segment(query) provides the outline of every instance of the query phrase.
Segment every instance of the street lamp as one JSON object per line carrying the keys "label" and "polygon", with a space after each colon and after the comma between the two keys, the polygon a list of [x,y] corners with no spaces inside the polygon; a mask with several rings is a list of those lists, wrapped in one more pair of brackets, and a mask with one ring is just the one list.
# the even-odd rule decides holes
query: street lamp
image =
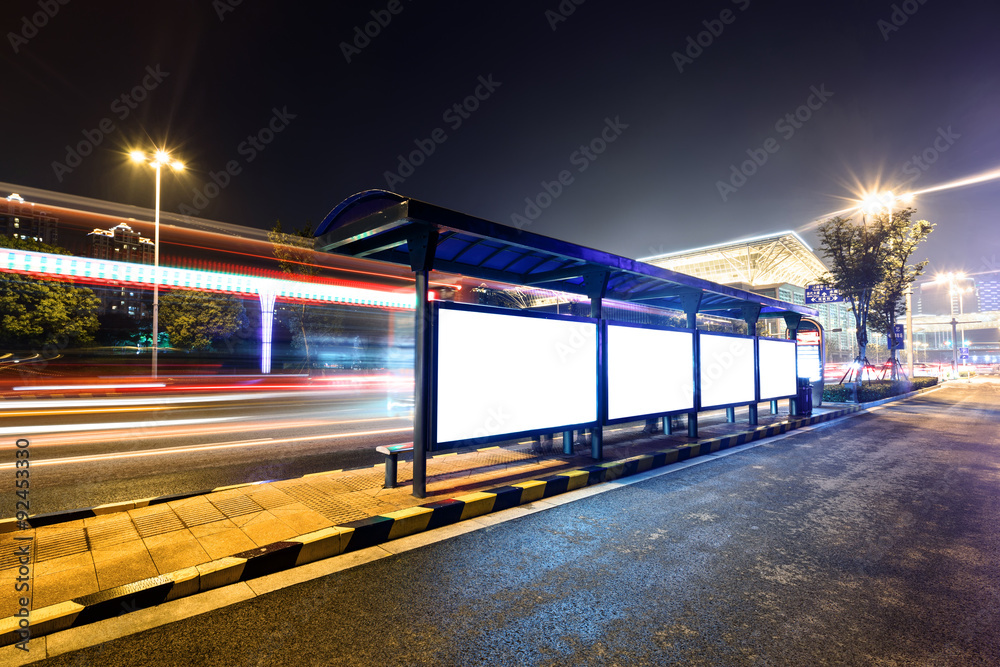
{"label": "street lamp", "polygon": [[184,167],[183,163],[172,159],[167,151],[159,149],[149,155],[140,150],[134,150],[130,152],[130,158],[134,163],[149,164],[155,169],[155,196],[154,249],[154,294],[153,298],[152,355],[152,377],[157,378],[158,326],[158,315],[159,303],[158,299],[159,267],[159,235],[161,180],[161,167],[169,165],[174,171],[182,171]]}

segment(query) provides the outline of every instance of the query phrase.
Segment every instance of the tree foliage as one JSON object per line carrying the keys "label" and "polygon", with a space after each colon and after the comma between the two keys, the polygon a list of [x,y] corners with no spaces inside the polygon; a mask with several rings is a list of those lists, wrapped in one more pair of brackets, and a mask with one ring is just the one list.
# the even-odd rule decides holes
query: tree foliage
{"label": "tree foliage", "polygon": [[868,216],[858,224],[850,218],[836,217],[824,222],[818,229],[822,251],[830,267],[830,273],[822,283],[835,287],[850,304],[855,320],[859,353],[857,361],[865,361],[869,327],[883,333],[891,331],[898,315],[902,313],[906,291],[924,269],[926,261],[910,265],[908,260],[918,245],[926,239],[933,229],[933,225],[925,220],[911,221],[915,209],[907,208],[900,211]]}
{"label": "tree foliage", "polygon": [[79,346],[91,344],[98,327],[97,312],[100,302],[91,289],[56,281],[46,281],[11,273],[0,273],[0,343],[9,346],[25,346],[39,348],[48,345],[63,347],[71,345]]}
{"label": "tree foliage", "polygon": [[30,239],[21,239],[17,237],[11,237],[4,235],[0,235],[0,247],[22,250],[54,254],[71,255],[69,251],[59,246],[52,245]]}
{"label": "tree foliage", "polygon": [[912,221],[913,209],[905,209],[894,214],[892,220],[887,223],[887,232],[885,264],[885,276],[873,293],[870,311],[870,326],[874,331],[891,335],[898,316],[905,314],[905,296],[910,287],[923,272],[928,262],[926,259],[916,263],[909,263],[910,258],[920,244],[925,241],[933,230],[934,225],[925,220]]}
{"label": "tree foliage", "polygon": [[214,294],[187,290],[174,290],[160,297],[159,314],[160,322],[168,333],[171,346],[190,350],[203,351],[211,349],[213,343],[225,340],[242,329],[248,326],[248,321],[242,301],[235,296]]}

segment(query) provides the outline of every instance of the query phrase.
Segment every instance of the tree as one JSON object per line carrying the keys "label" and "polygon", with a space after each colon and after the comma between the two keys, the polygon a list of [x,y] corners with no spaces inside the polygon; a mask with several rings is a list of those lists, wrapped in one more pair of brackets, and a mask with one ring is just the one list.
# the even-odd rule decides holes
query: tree
{"label": "tree", "polygon": [[62,348],[72,345],[80,346],[92,343],[98,327],[97,312],[100,302],[91,289],[56,281],[46,281],[10,273],[1,273],[0,278],[0,343],[9,346],[25,346],[40,347],[52,345]]}
{"label": "tree", "polygon": [[[305,303],[276,308],[276,312],[280,313],[292,335],[292,347],[304,349],[307,369],[311,367],[312,351],[309,345],[321,337],[330,338],[338,333],[342,324],[340,315],[327,309],[312,307],[307,308]],[[304,277],[308,280],[318,274],[318,267],[314,264],[315,244],[311,223],[290,233],[283,232],[281,220],[277,220],[268,237],[273,246],[274,255],[279,259],[279,268],[285,273]]]}
{"label": "tree", "polygon": [[935,226],[925,220],[910,221],[915,209],[908,208],[892,215],[886,222],[887,235],[885,261],[886,275],[873,292],[870,314],[871,328],[875,331],[890,336],[893,340],[889,351],[893,379],[898,379],[898,364],[895,353],[900,341],[894,341],[893,332],[898,316],[905,314],[905,296],[910,287],[923,272],[928,262],[926,259],[914,264],[908,264],[910,257],[919,245],[926,240]]}
{"label": "tree", "polygon": [[169,335],[170,344],[175,347],[199,351],[211,350],[213,342],[225,340],[248,325],[245,309],[241,300],[233,296],[186,290],[174,290],[160,298],[159,315],[160,321]]}
{"label": "tree", "polygon": [[889,233],[886,216],[873,216],[870,222],[863,216],[861,225],[855,224],[852,219],[837,216],[821,224],[818,229],[823,253],[831,265],[830,274],[822,280],[823,284],[835,287],[849,303],[855,318],[858,355],[855,370],[860,377],[862,367],[867,366],[868,322],[872,295],[878,285],[884,280],[887,270],[885,260],[888,249]]}
{"label": "tree", "polygon": [[54,254],[71,255],[69,251],[59,246],[52,245],[30,239],[21,239],[17,237],[9,237],[5,235],[0,235],[0,247],[22,250]]}

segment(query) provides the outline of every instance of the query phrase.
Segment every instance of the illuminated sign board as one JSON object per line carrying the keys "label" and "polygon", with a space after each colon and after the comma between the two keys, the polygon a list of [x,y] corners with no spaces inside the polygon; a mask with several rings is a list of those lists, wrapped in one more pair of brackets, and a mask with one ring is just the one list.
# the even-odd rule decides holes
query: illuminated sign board
{"label": "illuminated sign board", "polygon": [[597,419],[597,354],[598,326],[596,321],[580,318],[536,316],[464,308],[437,303],[436,381],[437,443],[468,441],[488,442],[498,436],[595,423]]}
{"label": "illuminated sign board", "polygon": [[760,400],[768,400],[795,395],[797,390],[796,373],[796,346],[794,341],[786,340],[761,338],[758,343],[759,355],[760,383]]}
{"label": "illuminated sign board", "polygon": [[693,332],[652,329],[608,324],[607,332],[608,398],[608,419],[613,420],[694,409],[693,374]]}
{"label": "illuminated sign board", "polygon": [[701,403],[702,408],[716,407],[743,403],[750,404],[756,401],[754,339],[750,337],[729,336],[699,332],[700,359]]}

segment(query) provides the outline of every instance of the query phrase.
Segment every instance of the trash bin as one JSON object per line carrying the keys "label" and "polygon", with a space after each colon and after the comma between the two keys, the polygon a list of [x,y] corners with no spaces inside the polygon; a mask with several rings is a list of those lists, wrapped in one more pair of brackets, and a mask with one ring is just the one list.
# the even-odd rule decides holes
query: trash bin
{"label": "trash bin", "polygon": [[797,404],[797,416],[807,416],[811,415],[813,407],[812,394],[812,385],[809,377],[798,377],[796,402]]}

